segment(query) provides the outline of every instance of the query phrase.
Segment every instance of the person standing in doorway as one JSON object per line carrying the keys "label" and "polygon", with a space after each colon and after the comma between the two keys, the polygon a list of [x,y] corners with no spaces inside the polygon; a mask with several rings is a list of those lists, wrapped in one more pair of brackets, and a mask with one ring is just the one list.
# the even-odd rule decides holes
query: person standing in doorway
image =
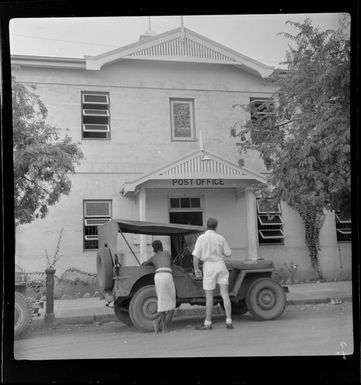
{"label": "person standing in doorway", "polygon": [[229,273],[224,261],[224,257],[231,257],[231,252],[230,248],[224,237],[216,232],[218,221],[214,218],[207,219],[207,231],[197,238],[193,253],[193,261],[195,274],[198,278],[202,274],[199,268],[199,260],[203,261],[203,288],[206,294],[206,318],[203,324],[195,329],[202,330],[212,330],[213,293],[217,283],[219,285],[226,315],[226,329],[233,329],[231,314],[231,305],[228,290]]}
{"label": "person standing in doorway", "polygon": [[166,319],[168,312],[174,310],[176,306],[176,298],[175,287],[171,269],[173,262],[171,256],[168,251],[164,251],[162,243],[160,240],[155,240],[152,244],[155,255],[142,264],[144,265],[153,265],[155,269],[155,277],[154,275],[155,289],[157,294],[158,302],[157,308],[158,316],[153,322],[155,332],[158,333],[161,328],[163,332],[167,332]]}

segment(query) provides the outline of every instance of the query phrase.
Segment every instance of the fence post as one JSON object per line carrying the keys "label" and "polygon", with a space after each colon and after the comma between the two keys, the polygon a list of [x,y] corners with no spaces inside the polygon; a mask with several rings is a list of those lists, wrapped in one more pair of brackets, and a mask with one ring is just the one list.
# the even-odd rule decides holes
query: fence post
{"label": "fence post", "polygon": [[44,326],[49,328],[53,326],[54,324],[55,317],[54,312],[54,281],[55,269],[51,267],[50,267],[45,270],[46,276],[46,311],[44,317]]}

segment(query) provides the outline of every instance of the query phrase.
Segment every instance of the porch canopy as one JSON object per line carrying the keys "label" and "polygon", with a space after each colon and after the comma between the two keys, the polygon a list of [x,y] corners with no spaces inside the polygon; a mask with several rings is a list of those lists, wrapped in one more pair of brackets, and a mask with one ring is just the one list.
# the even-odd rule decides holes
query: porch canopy
{"label": "porch canopy", "polygon": [[125,182],[120,190],[123,196],[139,192],[143,187],[147,188],[220,188],[233,187],[239,189],[244,189],[248,187],[265,184],[267,182],[265,176],[246,167],[242,167],[205,150],[197,150],[152,172],[146,174],[132,181]]}

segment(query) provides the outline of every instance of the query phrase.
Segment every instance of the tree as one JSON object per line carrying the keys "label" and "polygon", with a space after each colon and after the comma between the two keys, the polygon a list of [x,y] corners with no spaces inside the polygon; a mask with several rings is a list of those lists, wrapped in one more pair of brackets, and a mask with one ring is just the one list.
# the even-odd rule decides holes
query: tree
{"label": "tree", "polygon": [[60,137],[60,129],[46,123],[47,110],[40,98],[35,92],[35,87],[27,88],[13,77],[12,82],[13,126],[14,185],[15,211],[15,225],[30,223],[37,218],[43,218],[47,215],[49,206],[55,205],[63,194],[68,195],[71,189],[71,181],[69,175],[75,173],[75,164],[79,164],[83,156],[78,144],[74,143],[68,135]]}
{"label": "tree", "polygon": [[241,153],[251,149],[258,151],[269,172],[269,184],[263,192],[264,196],[272,192],[272,196],[284,201],[299,212],[304,222],[306,233],[306,244],[309,249],[312,264],[318,277],[322,278],[318,263],[319,240],[319,232],[323,222],[325,210],[350,210],[351,184],[350,123],[350,40],[348,32],[349,22],[345,17],[336,31],[332,30],[320,31],[311,25],[311,19],[306,19],[304,23],[286,22],[299,30],[297,34],[293,35],[286,33],[280,33],[292,42],[286,55],[287,70],[277,70],[266,80],[278,86],[273,99],[263,102],[253,101],[242,108],[251,113],[252,119],[245,122],[239,121],[231,128],[231,135],[240,139],[237,144]]}

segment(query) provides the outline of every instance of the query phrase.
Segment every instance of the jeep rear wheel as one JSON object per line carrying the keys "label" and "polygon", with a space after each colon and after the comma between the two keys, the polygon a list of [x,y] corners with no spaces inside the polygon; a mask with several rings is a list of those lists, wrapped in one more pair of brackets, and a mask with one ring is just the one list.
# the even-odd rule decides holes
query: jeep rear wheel
{"label": "jeep rear wheel", "polygon": [[115,301],[114,306],[114,310],[116,317],[117,315],[118,320],[125,324],[125,325],[130,326],[132,325],[132,322],[130,318],[129,311],[129,300],[128,299],[121,301],[119,300]]}
{"label": "jeep rear wheel", "polygon": [[286,296],[281,286],[275,281],[269,278],[261,278],[254,281],[250,286],[247,292],[246,299],[246,304],[251,314],[260,320],[270,320],[279,317],[284,311],[286,304]]}
{"label": "jeep rear wheel", "polygon": [[[157,309],[157,297],[154,285],[149,285],[141,288],[135,293],[130,302],[129,308],[129,312],[130,318],[134,326],[139,329],[145,331],[153,331],[153,320],[158,316]],[[167,323],[170,322],[174,314],[174,310],[172,310],[167,313],[167,317],[166,319]]]}
{"label": "jeep rear wheel", "polygon": [[24,338],[28,333],[30,329],[32,321],[32,304],[29,299],[17,292],[15,292],[14,321],[14,338],[17,339]]}
{"label": "jeep rear wheel", "polygon": [[98,251],[96,263],[97,267],[97,281],[99,288],[100,292],[108,291],[112,290],[114,284],[113,279],[113,262],[109,247],[108,249],[105,247]]}

